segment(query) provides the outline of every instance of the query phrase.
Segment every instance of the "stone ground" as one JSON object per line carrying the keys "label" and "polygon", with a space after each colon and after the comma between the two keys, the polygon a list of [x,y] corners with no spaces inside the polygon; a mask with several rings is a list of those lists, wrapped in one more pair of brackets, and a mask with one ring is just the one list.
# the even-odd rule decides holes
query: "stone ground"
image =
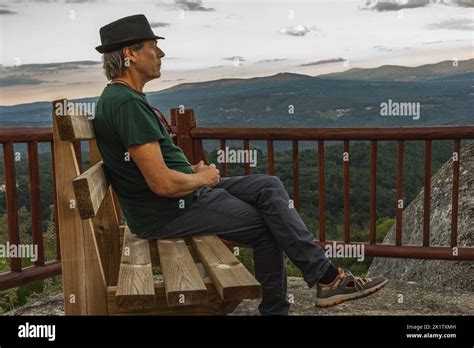
{"label": "stone ground", "polygon": [[[314,307],[315,289],[309,289],[301,278],[288,277],[288,292],[294,299],[289,315],[317,315],[321,316],[338,315],[468,315],[474,315],[474,292],[443,288],[434,289],[411,282],[404,282],[391,280],[387,286],[375,294],[366,298],[348,302],[330,308],[322,309]],[[62,294],[61,293],[22,307],[17,308],[4,315],[64,315]],[[258,300],[246,300],[241,303],[232,315],[258,315]],[[400,294],[403,296],[403,302],[399,303]]]}

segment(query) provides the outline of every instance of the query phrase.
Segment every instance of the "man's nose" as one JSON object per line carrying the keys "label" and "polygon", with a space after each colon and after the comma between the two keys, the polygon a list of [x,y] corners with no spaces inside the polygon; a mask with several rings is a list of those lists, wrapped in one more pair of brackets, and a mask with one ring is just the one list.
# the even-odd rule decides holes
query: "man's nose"
{"label": "man's nose", "polygon": [[165,57],[165,55],[164,51],[163,51],[159,48],[157,46],[158,51],[158,55],[160,59],[161,58]]}

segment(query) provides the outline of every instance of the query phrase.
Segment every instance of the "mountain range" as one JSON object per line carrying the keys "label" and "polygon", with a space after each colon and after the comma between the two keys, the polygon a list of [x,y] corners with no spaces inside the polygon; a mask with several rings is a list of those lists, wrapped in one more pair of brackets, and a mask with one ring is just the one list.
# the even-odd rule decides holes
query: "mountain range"
{"label": "mountain range", "polygon": [[[271,76],[245,79],[229,78],[205,82],[180,84],[165,90],[146,94],[149,102],[167,114],[169,108],[183,106],[195,110],[198,125],[207,126],[284,127],[337,127],[465,125],[474,123],[474,59],[455,62],[448,61],[416,67],[384,66],[372,69],[353,68],[341,73],[312,76],[284,72]],[[10,106],[0,106],[0,125],[51,125],[51,102],[37,102]],[[380,112],[381,104],[390,101],[405,103],[420,103],[421,117],[416,120],[410,117],[383,117]],[[80,102],[94,102],[96,97],[74,100]]]}

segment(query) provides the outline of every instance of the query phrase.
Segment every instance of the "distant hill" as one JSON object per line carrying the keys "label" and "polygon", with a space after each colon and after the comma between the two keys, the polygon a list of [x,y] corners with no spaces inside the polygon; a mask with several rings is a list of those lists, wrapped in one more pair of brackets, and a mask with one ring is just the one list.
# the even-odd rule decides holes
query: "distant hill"
{"label": "distant hill", "polygon": [[424,65],[416,67],[408,67],[393,65],[385,65],[380,67],[369,69],[353,68],[344,72],[328,74],[319,76],[320,78],[331,79],[358,80],[391,81],[423,81],[465,74],[470,78],[474,78],[474,59],[458,61],[457,67],[453,65],[453,61],[444,61],[439,63]]}
{"label": "distant hill", "polygon": [[[459,125],[474,124],[474,72],[472,68],[474,60],[459,62],[458,68],[450,68],[451,61],[411,68],[400,67],[357,70],[351,79],[334,78],[335,74],[314,77],[291,73],[281,73],[271,76],[246,79],[231,78],[205,82],[181,84],[158,92],[147,93],[148,101],[168,115],[168,109],[182,105],[195,110],[198,125],[205,126],[286,127],[338,127],[393,126]],[[0,125],[51,125],[51,105],[48,101],[11,106],[0,106]],[[384,117],[380,115],[380,105],[389,100],[401,102],[420,102],[421,118],[416,121],[410,117]],[[416,81],[392,81],[396,78],[395,71],[399,71],[400,76],[418,76]],[[79,100],[83,102],[98,100],[94,97]],[[362,78],[356,79],[356,75]]]}

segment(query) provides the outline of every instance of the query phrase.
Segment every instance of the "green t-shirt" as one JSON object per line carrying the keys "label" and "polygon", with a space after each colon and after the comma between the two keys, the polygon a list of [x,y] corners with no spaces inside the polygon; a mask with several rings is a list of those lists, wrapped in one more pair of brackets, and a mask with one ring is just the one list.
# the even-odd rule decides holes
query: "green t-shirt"
{"label": "green t-shirt", "polygon": [[178,198],[158,196],[150,189],[140,170],[127,151],[132,144],[143,144],[155,141],[159,141],[165,163],[171,169],[188,174],[192,173],[191,165],[180,148],[173,143],[172,139],[166,129],[156,116],[148,103],[145,94],[138,92],[120,83],[106,85],[97,103],[93,123],[98,147],[105,167],[105,171],[118,198],[124,215],[131,232],[137,235],[158,232],[160,228],[184,212],[191,204],[193,200],[193,193]]}

